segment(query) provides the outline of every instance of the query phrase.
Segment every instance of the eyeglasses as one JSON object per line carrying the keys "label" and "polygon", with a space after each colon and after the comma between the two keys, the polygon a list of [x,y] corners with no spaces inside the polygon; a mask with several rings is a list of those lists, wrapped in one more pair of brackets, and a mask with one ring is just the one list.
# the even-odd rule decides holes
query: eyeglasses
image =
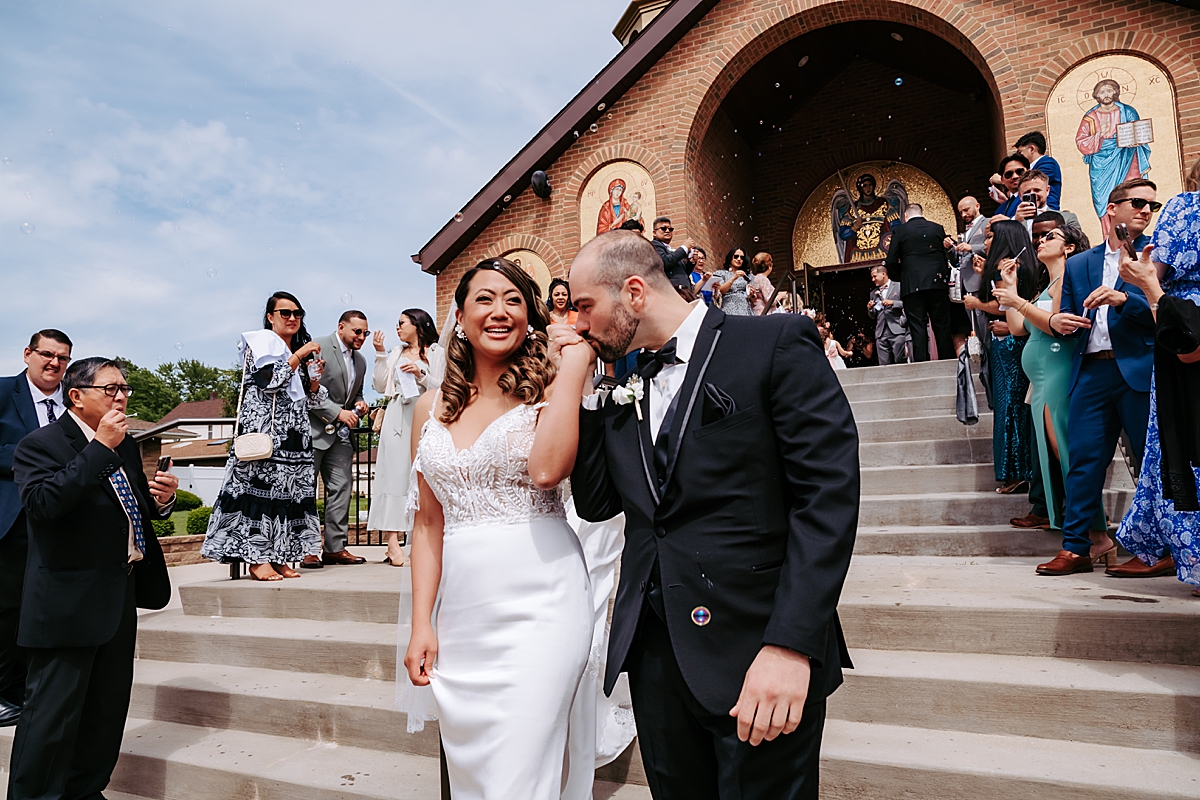
{"label": "eyeglasses", "polygon": [[1026,170],[1024,168],[1020,168],[1015,170],[1010,170],[1003,173],[1004,178],[1009,179],[1015,177],[1019,177],[1025,174]]}
{"label": "eyeglasses", "polygon": [[669,226],[662,226],[657,229],[662,232],[673,232],[674,228]]}
{"label": "eyeglasses", "polygon": [[299,320],[305,316],[305,312],[300,309],[278,309],[274,312],[284,319],[289,319],[293,317]]}
{"label": "eyeglasses", "polygon": [[71,356],[66,356],[58,355],[49,351],[39,350],[32,350],[31,352],[35,353],[47,361],[56,361],[60,364],[65,366],[72,360]]}
{"label": "eyeglasses", "polygon": [[133,387],[127,384],[110,384],[102,386],[94,385],[74,387],[81,389],[101,389],[108,398],[116,398],[119,393],[127,398],[131,396],[133,392]]}
{"label": "eyeglasses", "polygon": [[365,336],[370,335],[371,331],[366,329],[351,328],[350,331],[356,336]]}
{"label": "eyeglasses", "polygon": [[1128,201],[1135,210],[1142,210],[1149,206],[1152,213],[1157,213],[1162,207],[1162,203],[1144,198],[1124,198],[1113,202],[1115,206]]}

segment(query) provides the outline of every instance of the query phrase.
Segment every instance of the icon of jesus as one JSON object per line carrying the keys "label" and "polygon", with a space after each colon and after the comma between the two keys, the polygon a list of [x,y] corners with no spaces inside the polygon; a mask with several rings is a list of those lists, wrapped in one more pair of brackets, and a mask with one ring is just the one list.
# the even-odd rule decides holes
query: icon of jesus
{"label": "icon of jesus", "polygon": [[1117,141],[1117,125],[1140,120],[1138,112],[1131,106],[1120,102],[1121,87],[1114,79],[1103,79],[1094,86],[1092,97],[1097,103],[1083,115],[1076,137],[1077,147],[1089,169],[1093,203],[1104,234],[1108,235],[1109,223],[1105,214],[1110,192],[1119,184],[1127,180],[1145,177],[1150,171],[1150,148],[1144,144],[1131,147],[1119,147]]}

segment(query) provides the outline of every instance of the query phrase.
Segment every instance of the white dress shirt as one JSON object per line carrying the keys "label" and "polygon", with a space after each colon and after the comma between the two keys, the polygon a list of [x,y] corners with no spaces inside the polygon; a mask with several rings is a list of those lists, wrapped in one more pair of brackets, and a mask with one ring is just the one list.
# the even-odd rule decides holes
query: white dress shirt
{"label": "white dress shirt", "polygon": [[663,367],[656,377],[649,382],[649,421],[652,440],[656,440],[667,410],[675,395],[682,387],[698,334],[707,311],[707,306],[701,301],[695,301],[689,314],[680,325],[673,335],[676,340],[676,357],[686,362]]}
{"label": "white dress shirt", "polygon": [[26,379],[28,383],[39,423],[39,427],[44,427],[49,424],[49,410],[45,401],[52,401],[56,419],[61,419],[66,410],[63,400],[63,393],[60,383],[56,388],[53,394],[47,395],[29,379],[26,373]]}
{"label": "white dress shirt", "polygon": [[[132,520],[130,517],[128,529],[128,559],[130,563],[142,560],[144,556],[136,545],[136,538]],[[84,422],[73,412],[68,412],[84,434],[89,443],[94,440],[96,432]],[[155,536],[151,520],[142,519],[144,537]],[[159,512],[164,513],[173,507],[175,500],[174,496],[167,504],[160,504],[157,499],[153,498]],[[117,468],[132,486],[132,482],[122,467]],[[129,515],[123,504],[120,504],[128,519]]]}
{"label": "white dress shirt", "polygon": [[[1094,353],[1113,349],[1109,329],[1109,305],[1102,305],[1096,309],[1095,319],[1093,321],[1091,334],[1084,353]],[[1119,251],[1110,250],[1106,240],[1104,255],[1102,285],[1109,288],[1115,288],[1119,270]]]}
{"label": "white dress shirt", "polygon": [[355,380],[354,353],[339,336],[338,340],[341,351],[342,358],[346,369],[347,377],[347,392],[349,393],[353,386]]}

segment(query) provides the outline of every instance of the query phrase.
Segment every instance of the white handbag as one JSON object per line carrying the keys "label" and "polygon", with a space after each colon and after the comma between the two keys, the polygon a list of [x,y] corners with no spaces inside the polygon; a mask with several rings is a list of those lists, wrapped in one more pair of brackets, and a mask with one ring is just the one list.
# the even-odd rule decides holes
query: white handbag
{"label": "white handbag", "polygon": [[[233,443],[233,453],[238,460],[245,462],[264,460],[269,459],[273,454],[273,439],[272,434],[257,432],[253,433],[245,433],[235,436]],[[240,389],[236,417],[236,423],[239,428],[242,424],[241,417],[242,404],[249,359],[249,352],[243,366],[242,381]],[[275,396],[272,395],[272,432],[274,426]]]}
{"label": "white handbag", "polygon": [[960,267],[951,267],[948,284],[948,289],[949,299],[955,303],[963,303],[963,293],[960,275]]}

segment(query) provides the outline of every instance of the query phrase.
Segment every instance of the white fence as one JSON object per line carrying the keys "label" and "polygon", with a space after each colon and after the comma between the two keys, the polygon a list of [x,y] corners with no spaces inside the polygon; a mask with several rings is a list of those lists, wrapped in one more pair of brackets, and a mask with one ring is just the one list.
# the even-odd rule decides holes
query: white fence
{"label": "white fence", "polygon": [[210,467],[190,465],[175,467],[171,470],[180,480],[179,488],[197,494],[206,506],[212,506],[217,498],[225,472],[225,467]]}

